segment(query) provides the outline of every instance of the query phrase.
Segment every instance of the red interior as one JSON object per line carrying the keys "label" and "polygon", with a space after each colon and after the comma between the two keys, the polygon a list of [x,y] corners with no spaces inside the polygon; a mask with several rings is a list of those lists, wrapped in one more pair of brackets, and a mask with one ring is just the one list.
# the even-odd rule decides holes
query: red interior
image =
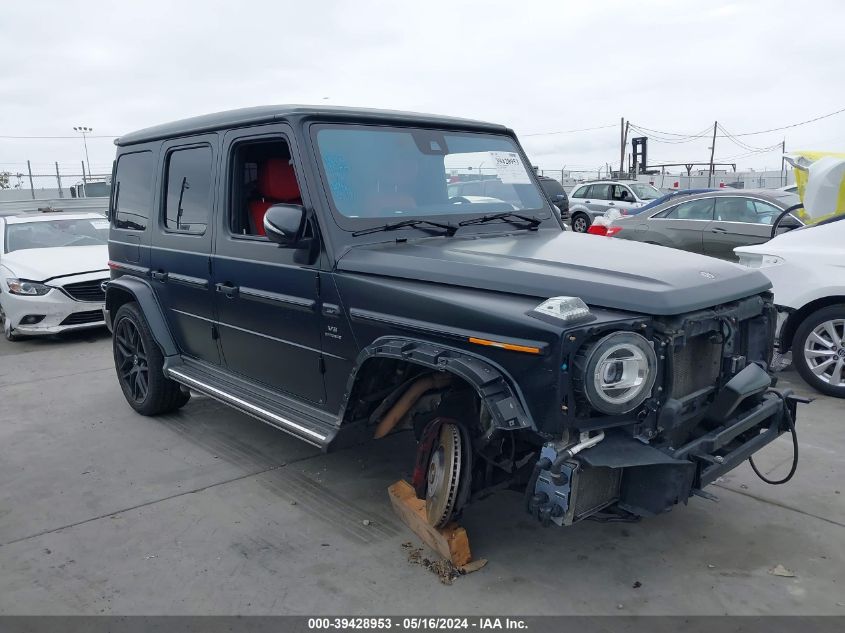
{"label": "red interior", "polygon": [[265,235],[263,220],[267,209],[274,204],[280,203],[295,204],[302,204],[301,195],[293,167],[287,159],[277,158],[271,158],[260,164],[258,168],[258,193],[260,198],[249,202],[249,211],[255,234]]}

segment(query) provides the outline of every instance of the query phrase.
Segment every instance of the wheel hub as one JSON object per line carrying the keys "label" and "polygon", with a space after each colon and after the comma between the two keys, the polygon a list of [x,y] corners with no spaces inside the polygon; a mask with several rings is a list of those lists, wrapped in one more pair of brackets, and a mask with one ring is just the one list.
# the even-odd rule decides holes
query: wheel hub
{"label": "wheel hub", "polygon": [[459,429],[453,424],[444,424],[441,429],[437,444],[430,457],[427,475],[426,510],[428,522],[435,527],[440,527],[448,523],[454,512],[460,480],[462,443]]}
{"label": "wheel hub", "polygon": [[149,381],[146,351],[139,331],[136,325],[128,318],[123,318],[116,324],[113,342],[117,369],[121,380],[129,396],[136,402],[140,402],[145,399],[149,388]]}
{"label": "wheel hub", "polygon": [[833,319],[818,324],[810,333],[804,343],[804,358],[810,371],[821,381],[835,387],[845,386],[845,319]]}

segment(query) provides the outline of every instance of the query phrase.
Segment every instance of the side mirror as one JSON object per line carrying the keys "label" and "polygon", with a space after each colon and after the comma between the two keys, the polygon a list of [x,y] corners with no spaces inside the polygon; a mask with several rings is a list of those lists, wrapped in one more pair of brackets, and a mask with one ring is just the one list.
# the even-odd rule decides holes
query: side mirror
{"label": "side mirror", "polygon": [[270,240],[286,247],[296,247],[301,241],[305,231],[306,219],[305,209],[301,205],[281,204],[275,204],[268,208],[263,219],[263,224],[266,235]]}

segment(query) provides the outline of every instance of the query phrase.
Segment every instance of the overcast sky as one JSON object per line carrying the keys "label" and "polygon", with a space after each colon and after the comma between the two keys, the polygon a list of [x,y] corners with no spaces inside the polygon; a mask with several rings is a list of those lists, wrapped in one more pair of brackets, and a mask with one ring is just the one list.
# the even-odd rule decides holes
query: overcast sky
{"label": "overcast sky", "polygon": [[[546,169],[590,169],[619,160],[619,118],[666,133],[692,134],[707,130],[716,118],[733,134],[784,126],[845,108],[845,55],[842,45],[845,3],[840,1],[693,2],[652,0],[587,2],[486,2],[252,1],[177,0],[111,3],[41,0],[5,4],[0,11],[0,136],[73,136],[73,125],[91,125],[95,135],[115,135],[169,120],[242,106],[279,103],[322,103],[402,109],[457,115],[503,123],[515,128],[533,162]],[[0,170],[24,170],[27,158],[41,171],[56,161],[77,166],[83,155],[81,139],[23,140],[0,138]],[[787,148],[845,150],[845,113],[781,132],[741,137],[748,146],[767,147],[786,139]],[[708,160],[710,139],[670,144],[651,139],[649,163]],[[739,161],[739,167],[780,168],[779,152],[746,156],[749,150],[719,137],[715,157]],[[109,171],[115,148],[109,138],[93,138],[88,141],[92,171]],[[566,134],[536,134],[604,126],[614,127]]]}

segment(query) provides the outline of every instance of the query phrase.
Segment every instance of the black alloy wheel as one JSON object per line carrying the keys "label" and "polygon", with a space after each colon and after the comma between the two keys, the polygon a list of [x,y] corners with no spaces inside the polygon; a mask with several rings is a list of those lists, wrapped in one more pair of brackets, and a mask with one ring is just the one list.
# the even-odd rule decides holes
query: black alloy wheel
{"label": "black alloy wheel", "polygon": [[123,305],[118,309],[114,319],[113,332],[113,351],[116,373],[122,390],[129,405],[142,415],[152,416],[173,411],[187,403],[190,398],[190,392],[164,374],[164,357],[138,304],[131,302]]}
{"label": "black alloy wheel", "polygon": [[123,318],[117,325],[114,333],[116,366],[122,383],[126,388],[134,401],[140,403],[144,402],[149,390],[149,370],[147,354],[141,335],[136,324],[130,318]]}

